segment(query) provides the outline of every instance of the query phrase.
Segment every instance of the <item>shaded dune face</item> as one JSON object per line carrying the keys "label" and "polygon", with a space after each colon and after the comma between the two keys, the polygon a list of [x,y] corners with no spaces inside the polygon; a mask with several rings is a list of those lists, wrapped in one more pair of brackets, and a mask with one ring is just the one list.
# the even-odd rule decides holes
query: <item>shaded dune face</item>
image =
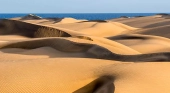
{"label": "shaded dune face", "polygon": [[[168,38],[170,38],[170,36],[169,32],[170,26],[168,25],[164,26],[156,27],[146,29],[142,29],[136,30],[133,32],[131,33],[136,34],[150,35],[160,36]],[[161,32],[161,33],[160,34],[160,32]]]}
{"label": "shaded dune face", "polygon": [[73,92],[74,93],[114,93],[115,89],[115,87],[113,83],[114,83],[114,78],[111,76],[104,76],[100,77],[97,79],[93,81],[87,85]]}
{"label": "shaded dune face", "polygon": [[0,24],[4,26],[0,28],[0,34],[3,35],[9,35],[13,34],[17,35],[21,35],[29,37],[34,37],[34,34],[33,34],[38,28],[38,26],[25,23],[18,21],[11,20],[6,19],[0,20]]}
{"label": "shaded dune face", "polygon": [[44,18],[50,21],[54,21],[54,23],[58,23],[58,22],[62,21],[63,18]]}
{"label": "shaded dune face", "polygon": [[108,21],[102,20],[90,20],[86,21],[79,22],[77,23],[89,22],[95,22],[104,23]]}
{"label": "shaded dune face", "polygon": [[125,35],[120,35],[109,37],[107,38],[113,41],[119,42],[120,43],[137,51],[141,53],[154,53],[165,52],[169,52],[170,40],[167,38],[158,36],[150,35],[133,34],[132,34],[123,34]]}
{"label": "shaded dune face", "polygon": [[170,15],[162,15],[162,17],[166,19],[170,19]]}
{"label": "shaded dune face", "polygon": [[125,19],[122,18],[109,20],[112,21],[121,22],[122,23],[133,27],[142,28],[150,28],[162,26],[169,25],[170,21],[170,18],[169,20],[167,15],[166,17],[159,15],[155,16],[151,16],[141,17],[127,18],[129,19],[125,18],[127,19],[123,18]]}
{"label": "shaded dune face", "polygon": [[67,33],[63,31],[57,29],[46,27],[42,27],[38,28],[38,29],[34,34],[35,39],[36,38],[45,37],[68,37],[72,36]]}
{"label": "shaded dune face", "polygon": [[147,54],[129,55],[117,54],[112,52],[107,49],[95,44],[82,43],[74,42],[69,40],[57,38],[49,38],[45,39],[42,39],[26,41],[17,42],[4,44],[1,45],[0,48],[18,48],[29,49],[33,49],[41,47],[51,47],[57,50],[64,52],[68,52],[72,53],[79,52],[86,52],[91,58],[104,59],[110,60],[123,61],[127,62],[130,61],[136,62],[145,61],[151,62],[154,61],[162,61],[167,62],[165,61],[170,61],[170,53],[155,53]]}
{"label": "shaded dune face", "polygon": [[125,40],[134,39],[138,39],[145,40],[147,38],[139,36],[128,35],[130,36],[126,35],[118,35],[120,36],[108,37],[108,39],[115,40]]}
{"label": "shaded dune face", "polygon": [[87,36],[73,36],[76,38],[88,40],[93,41],[93,39]]}
{"label": "shaded dune face", "polygon": [[3,46],[0,47],[3,48],[16,48],[31,49],[36,49],[34,48],[44,47],[48,46],[60,51],[65,52],[82,52],[86,51],[91,47],[93,46],[89,44],[78,43],[76,42],[72,42],[68,40],[56,38],[57,39],[53,38],[50,38],[48,39],[32,40],[31,41],[19,42],[7,44]]}
{"label": "shaded dune face", "polygon": [[1,20],[0,21],[0,34],[3,35],[12,35],[10,34],[17,35],[22,35],[28,37],[34,38],[41,37],[70,37],[71,35],[63,31],[56,29],[48,27],[36,25],[23,22],[14,20],[3,19]]}

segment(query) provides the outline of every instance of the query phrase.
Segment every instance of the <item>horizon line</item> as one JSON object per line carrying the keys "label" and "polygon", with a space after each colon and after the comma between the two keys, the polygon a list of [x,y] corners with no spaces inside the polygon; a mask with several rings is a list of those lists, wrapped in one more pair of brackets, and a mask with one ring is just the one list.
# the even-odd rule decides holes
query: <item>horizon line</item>
{"label": "horizon line", "polygon": [[[114,13],[170,13],[170,12],[114,12]],[[99,14],[99,13],[92,13],[92,12],[89,12],[89,13],[87,12],[87,13],[70,13],[68,12],[68,13],[54,13],[54,12],[53,13],[49,13],[49,14]],[[0,14],[46,14],[46,13],[35,13],[35,12],[32,12],[32,13],[0,13]],[[107,14],[107,13],[113,13],[113,12],[106,12],[106,13],[105,12],[101,12],[100,14]],[[47,12],[48,13],[48,12]]]}

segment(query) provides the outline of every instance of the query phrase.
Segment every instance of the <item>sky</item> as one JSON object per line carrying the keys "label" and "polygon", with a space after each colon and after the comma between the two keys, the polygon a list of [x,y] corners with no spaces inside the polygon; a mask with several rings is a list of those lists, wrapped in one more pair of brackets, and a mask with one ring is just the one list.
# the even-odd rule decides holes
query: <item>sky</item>
{"label": "sky", "polygon": [[0,5],[0,13],[170,13],[170,0],[0,0],[1,4]]}

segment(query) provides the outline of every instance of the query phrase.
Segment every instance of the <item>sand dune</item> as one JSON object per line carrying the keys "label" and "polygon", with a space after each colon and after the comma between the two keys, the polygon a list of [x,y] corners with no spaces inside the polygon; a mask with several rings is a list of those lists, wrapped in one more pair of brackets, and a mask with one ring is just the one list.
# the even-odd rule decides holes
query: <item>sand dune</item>
{"label": "sand dune", "polygon": [[[168,38],[166,38],[158,36],[147,35],[135,34],[128,34],[126,35],[122,35],[110,37],[107,39],[110,39],[123,44],[133,49],[142,53],[149,53],[164,52],[169,52],[170,50],[169,51],[170,43],[169,45],[170,41]],[[149,49],[146,48],[151,48]]]}
{"label": "sand dune", "polygon": [[74,23],[83,21],[87,21],[85,20],[79,20],[72,18],[64,18],[59,22],[57,22],[62,24],[67,23]]}
{"label": "sand dune", "polygon": [[170,22],[169,15],[159,14],[159,15],[140,17],[140,16],[131,18],[127,17],[123,17],[109,20],[79,20],[72,18],[44,18],[34,15],[29,15],[22,17],[7,19],[1,19],[0,22],[0,93],[52,93],[167,93],[170,91],[169,87],[170,79],[169,70],[170,72],[170,55],[169,24]]}
{"label": "sand dune", "polygon": [[53,26],[63,28],[70,29],[75,31],[80,32],[86,35],[91,35],[95,36],[106,37],[116,35],[123,33],[127,31],[138,29],[138,28],[131,27],[120,23],[112,22],[101,22],[90,21],[86,22],[82,22],[74,23],[58,24],[52,24],[49,26]]}
{"label": "sand dune", "polygon": [[[7,35],[20,35],[28,37],[54,37],[52,36],[59,37],[67,37],[72,36],[67,33],[63,31],[61,31],[58,29],[53,28],[39,25],[36,25],[32,24],[19,21],[15,20],[9,20],[3,19],[5,20],[1,20],[0,23],[0,34]],[[54,33],[44,33],[44,31],[49,31]]]}
{"label": "sand dune", "polygon": [[130,33],[138,34],[151,35],[160,36],[168,38],[170,38],[169,33],[170,25],[165,25],[167,26],[162,26],[150,28],[142,29],[136,30],[133,32]]}
{"label": "sand dune", "polygon": [[120,22],[125,24],[131,26],[139,28],[149,28],[161,26],[169,25],[170,21],[170,19],[167,19],[163,17],[160,15],[154,15],[156,16],[151,16],[141,17],[127,18],[122,18],[109,20],[109,21]]}
{"label": "sand dune", "polygon": [[[31,24],[37,25],[37,24],[41,26],[45,26],[46,28],[50,28],[60,30],[63,32],[75,32],[76,30],[77,34],[80,34],[96,36],[105,37],[117,35],[125,32],[133,30],[138,29],[138,28],[131,27],[120,23],[114,22],[102,22],[99,20],[100,22],[95,21],[97,20],[92,21],[88,21],[78,20],[69,18],[65,18],[60,21],[61,22],[55,23],[41,23],[45,20],[43,19],[42,19],[38,21],[36,20],[37,21],[31,20],[27,20],[21,21],[20,19],[20,22],[25,22]],[[70,35],[76,34],[74,33]],[[18,23],[18,20],[17,21]]]}
{"label": "sand dune", "polygon": [[[47,59],[27,60],[23,60],[12,62],[14,61],[2,62],[0,63],[1,68],[1,72],[0,72],[3,77],[1,77],[1,84],[2,84],[0,92],[29,92],[29,91],[46,93],[49,92],[70,93],[89,93],[95,91],[95,85],[100,81],[91,82],[104,75],[109,75],[115,78],[114,83],[115,89],[115,93],[122,93],[120,92],[129,93],[136,93],[134,92],[143,93],[148,93],[152,92],[156,93],[165,92],[169,92],[169,83],[170,83],[169,79],[170,77],[168,73],[170,69],[169,67],[169,63],[145,63],[131,64],[133,63],[125,64],[121,64],[118,62],[109,61],[105,60],[90,59],[60,58],[56,58],[52,59]],[[82,62],[83,59],[83,64]]]}

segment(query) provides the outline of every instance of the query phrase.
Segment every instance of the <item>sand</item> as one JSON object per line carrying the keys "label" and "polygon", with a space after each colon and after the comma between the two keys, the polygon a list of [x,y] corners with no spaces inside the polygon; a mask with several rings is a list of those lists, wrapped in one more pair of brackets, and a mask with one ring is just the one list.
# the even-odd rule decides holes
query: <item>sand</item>
{"label": "sand", "polygon": [[126,18],[121,18],[106,20],[79,20],[72,18],[42,18],[35,15],[30,15],[21,18],[1,19],[0,22],[0,93],[167,93],[170,91],[169,87],[170,81],[170,42],[169,38],[170,22],[169,15],[158,15],[142,17]]}

